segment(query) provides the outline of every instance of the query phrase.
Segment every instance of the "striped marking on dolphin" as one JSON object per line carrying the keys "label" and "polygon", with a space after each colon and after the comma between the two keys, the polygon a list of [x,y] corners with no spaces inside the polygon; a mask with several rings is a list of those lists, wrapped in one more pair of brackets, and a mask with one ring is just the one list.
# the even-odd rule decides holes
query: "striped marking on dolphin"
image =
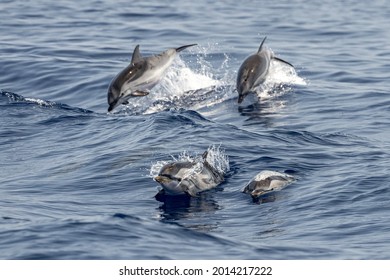
{"label": "striped marking on dolphin", "polygon": [[257,174],[242,190],[242,192],[249,194],[254,198],[257,198],[268,193],[278,191],[282,189],[291,183],[295,181],[294,177],[285,173],[282,173],[274,171],[264,170]]}
{"label": "striped marking on dolphin", "polygon": [[121,104],[128,104],[128,99],[135,97],[140,97],[148,95],[151,89],[161,80],[169,66],[173,63],[174,59],[179,52],[189,47],[197,45],[198,44],[191,44],[189,45],[185,45],[178,48],[171,48],[159,54],[147,57],[142,57],[139,49],[139,45],[136,46],[133,53],[131,62],[127,67],[117,74],[117,75],[111,82],[108,89],[108,103],[109,105],[108,112],[111,112],[115,108]]}
{"label": "striped marking on dolphin", "polygon": [[288,65],[294,67],[292,64],[277,57],[275,57],[270,49],[263,47],[265,41],[267,37],[265,37],[261,43],[258,52],[246,58],[240,67],[237,75],[236,88],[239,94],[238,103],[241,103],[248,94],[255,92],[256,87],[257,87],[264,82],[269,71],[270,63],[272,59],[279,61]]}

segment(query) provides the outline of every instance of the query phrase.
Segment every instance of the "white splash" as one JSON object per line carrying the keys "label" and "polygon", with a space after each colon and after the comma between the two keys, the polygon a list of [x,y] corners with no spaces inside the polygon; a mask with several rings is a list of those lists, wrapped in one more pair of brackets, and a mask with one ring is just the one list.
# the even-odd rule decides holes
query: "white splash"
{"label": "white splash", "polygon": [[297,74],[296,70],[292,67],[281,62],[275,60],[271,60],[270,68],[269,70],[269,74],[267,78],[266,83],[280,84],[282,83],[292,85],[307,85],[306,81]]}
{"label": "white splash", "polygon": [[[158,161],[152,164],[150,169],[149,176],[153,178],[157,176],[163,166],[169,163],[176,162],[187,162],[194,163],[194,165],[187,173],[184,178],[200,172],[202,171],[204,163],[203,154],[192,154],[188,151],[184,151],[176,157],[171,155],[172,160],[168,161]],[[219,145],[212,145],[207,149],[207,154],[206,161],[216,170],[221,174],[224,174],[229,171],[230,168],[228,156],[226,154],[224,149]]]}
{"label": "white splash", "polygon": [[172,100],[181,96],[188,91],[201,89],[219,85],[221,82],[212,78],[211,75],[206,75],[192,71],[185,63],[180,57],[177,57],[174,62],[172,66],[168,70],[164,77],[158,85],[152,90],[151,94],[154,94],[156,98]]}
{"label": "white splash", "polygon": [[224,55],[224,59],[220,65],[212,65],[207,54],[212,48],[212,45],[206,48],[199,47],[193,51],[198,53],[196,57],[196,61],[189,62],[190,66],[179,56],[176,57],[173,63],[168,69],[163,78],[151,91],[149,95],[141,98],[134,98],[130,100],[130,104],[125,107],[125,112],[139,114],[149,114],[154,113],[174,107],[196,109],[225,101],[230,93],[230,92],[216,90],[231,83],[231,78],[227,69],[229,59],[227,55]]}
{"label": "white splash", "polygon": [[257,88],[256,92],[259,98],[263,100],[276,97],[283,95],[287,93],[291,90],[293,85],[307,85],[307,83],[304,79],[299,76],[294,68],[279,61],[275,60],[271,60],[269,71],[266,79],[264,83]]}
{"label": "white splash", "polygon": [[[204,47],[199,46],[190,50],[193,54],[197,52],[196,61],[185,62],[180,56],[176,57],[173,63],[168,69],[163,78],[151,91],[149,95],[141,98],[132,98],[127,106],[122,106],[121,111],[131,114],[150,114],[173,108],[182,108],[195,110],[216,105],[229,99],[236,98],[237,94],[235,90],[235,82],[238,69],[231,69],[230,64],[231,58],[226,54],[220,54],[218,43]],[[306,81],[299,76],[294,68],[277,61],[272,60],[270,65],[269,74],[265,82],[256,89],[258,97],[261,101],[281,96],[291,91],[293,85],[306,85]],[[223,59],[219,61],[210,57],[214,54],[219,55]],[[284,107],[283,100],[280,104],[276,104],[277,107]]]}
{"label": "white splash", "polygon": [[41,99],[31,98],[24,98],[26,102],[34,103],[40,106],[48,107],[52,107],[56,105],[56,103],[54,102],[46,101]]}
{"label": "white splash", "polygon": [[216,146],[217,145],[212,145],[208,148],[206,160],[211,166],[221,174],[225,174],[230,168],[228,156],[226,155],[225,151],[220,145]]}

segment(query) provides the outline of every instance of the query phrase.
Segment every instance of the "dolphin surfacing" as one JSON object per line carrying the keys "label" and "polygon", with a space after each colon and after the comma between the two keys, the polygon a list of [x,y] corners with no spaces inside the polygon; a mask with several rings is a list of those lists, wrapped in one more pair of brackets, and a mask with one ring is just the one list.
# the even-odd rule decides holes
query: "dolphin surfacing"
{"label": "dolphin surfacing", "polygon": [[172,63],[177,53],[187,48],[198,44],[191,44],[189,45],[185,45],[178,48],[171,48],[157,55],[146,57],[142,57],[139,49],[139,45],[136,46],[133,53],[131,62],[127,67],[117,74],[117,75],[111,82],[109,86],[107,100],[109,105],[108,112],[110,112],[115,108],[121,104],[127,104],[129,99],[133,97],[140,97],[148,95],[150,90],[160,81],[169,67]]}
{"label": "dolphin surfacing", "polygon": [[285,173],[282,173],[274,171],[264,170],[259,173],[249,182],[246,185],[242,190],[243,194],[244,193],[250,194],[253,198],[258,198],[268,193],[278,191],[282,189],[291,183],[295,181],[294,177]]}
{"label": "dolphin surfacing", "polygon": [[274,56],[271,50],[263,47],[265,41],[267,37],[265,37],[261,43],[257,53],[254,54],[245,59],[240,67],[237,75],[236,88],[239,94],[238,103],[241,103],[248,94],[255,91],[255,88],[264,82],[268,73],[271,60],[274,59],[286,64],[292,67],[295,67],[288,62]]}
{"label": "dolphin surfacing", "polygon": [[[184,161],[172,162],[167,164],[162,167],[158,175],[153,179],[163,187],[163,194],[172,196],[183,195],[188,195],[191,197],[196,197],[198,193],[214,188],[224,181],[224,173],[215,168],[207,161],[208,151],[206,151],[202,156],[202,162],[200,166],[197,166],[198,162]],[[195,169],[199,168],[199,170]]]}

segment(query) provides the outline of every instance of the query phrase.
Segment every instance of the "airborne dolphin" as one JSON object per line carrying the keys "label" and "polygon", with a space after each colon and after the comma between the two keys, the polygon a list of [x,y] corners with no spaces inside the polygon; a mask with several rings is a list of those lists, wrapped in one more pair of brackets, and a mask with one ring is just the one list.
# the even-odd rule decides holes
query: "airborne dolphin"
{"label": "airborne dolphin", "polygon": [[238,102],[240,104],[243,100],[249,93],[254,92],[255,88],[264,82],[268,73],[271,60],[274,59],[289,65],[293,68],[293,65],[281,59],[274,56],[271,50],[262,47],[266,39],[266,36],[262,42],[257,52],[245,59],[238,71],[237,78],[236,87],[239,95]]}
{"label": "airborne dolphin", "polygon": [[195,43],[190,45],[186,45],[178,48],[171,48],[159,54],[148,57],[142,57],[139,50],[139,45],[136,46],[133,53],[131,63],[116,76],[111,82],[108,89],[108,102],[109,106],[108,110],[109,112],[121,104],[128,104],[128,98],[144,96],[148,95],[150,90],[160,81],[168,67],[171,65],[177,53],[189,47],[196,45]]}
{"label": "airborne dolphin", "polygon": [[215,169],[207,160],[208,150],[202,156],[203,162],[200,171],[195,171],[197,163],[195,162],[185,161],[168,163],[161,168],[159,175],[154,178],[154,180],[161,184],[165,195],[180,195],[187,194],[194,197],[200,192],[214,188],[224,180],[224,174]]}

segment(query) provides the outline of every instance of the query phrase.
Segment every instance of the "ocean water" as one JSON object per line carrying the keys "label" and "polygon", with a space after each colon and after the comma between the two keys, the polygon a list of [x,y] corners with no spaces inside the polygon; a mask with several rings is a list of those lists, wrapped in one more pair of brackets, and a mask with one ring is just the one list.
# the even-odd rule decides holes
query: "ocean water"
{"label": "ocean water", "polygon": [[[390,7],[385,0],[361,1],[206,1],[75,1],[0,1],[0,226],[0,259],[390,259],[390,78]],[[158,185],[152,178],[157,165],[185,154],[193,156],[201,154],[212,145],[220,146],[229,160],[229,169],[222,185],[195,198],[156,201]],[[140,43],[142,55],[157,54],[167,49],[193,43],[199,44],[182,52],[162,80],[147,97],[136,99],[108,115],[107,88],[112,78],[129,63],[134,47]],[[256,51],[265,35],[267,46],[279,57],[293,64],[295,69],[273,61],[267,80],[255,95],[238,106],[235,85],[237,71],[245,58]],[[287,172],[296,178],[295,182],[265,200],[253,201],[249,195],[239,192],[261,170]]]}

